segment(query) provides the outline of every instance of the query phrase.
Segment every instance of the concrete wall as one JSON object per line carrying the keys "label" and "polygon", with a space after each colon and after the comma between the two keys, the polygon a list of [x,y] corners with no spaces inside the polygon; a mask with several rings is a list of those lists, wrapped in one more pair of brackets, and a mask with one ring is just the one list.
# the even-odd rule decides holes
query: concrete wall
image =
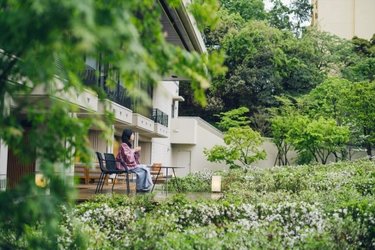
{"label": "concrete wall", "polygon": [[190,118],[182,117],[184,118],[172,119],[171,124],[171,131],[170,135],[171,143],[176,144],[188,144],[195,145],[201,141],[202,140],[198,140],[198,120],[194,118]]}
{"label": "concrete wall", "polygon": [[[275,161],[277,156],[277,152],[278,152],[276,147],[271,141],[270,143],[270,139],[265,139],[267,140],[261,147],[261,148],[265,149],[267,154],[267,158],[264,160],[262,160],[257,163],[253,163],[250,165],[262,168],[269,168],[279,164],[276,163],[275,165]],[[295,162],[296,156],[297,158],[297,153],[292,150],[288,152],[288,158],[289,164],[287,165],[296,165]],[[364,149],[363,151],[359,152],[357,152],[352,156],[352,160],[359,158],[362,158],[367,156],[367,155]],[[328,159],[327,163],[334,162],[335,162],[335,156],[331,154],[328,158]],[[375,150],[373,150],[373,154],[375,157]]]}
{"label": "concrete wall", "polygon": [[[275,163],[278,151],[276,146],[271,142],[269,138],[264,139],[266,140],[260,148],[264,149],[266,151],[267,155],[265,160],[261,160],[257,163],[252,163],[251,166],[254,166],[262,168],[269,168],[279,164],[276,161],[276,165]],[[292,151],[288,152],[288,160],[290,164],[292,164],[296,156],[296,152]]]}
{"label": "concrete wall", "polygon": [[[205,148],[209,149],[216,145],[224,145],[222,133],[200,118],[198,117],[180,117],[172,122],[172,131],[178,127],[178,132],[171,132],[179,135],[171,135],[171,137],[175,136],[179,139],[172,139],[173,164],[176,166],[182,166],[186,168],[182,169],[178,169],[178,176],[186,176],[187,174],[206,169],[211,170],[221,170],[229,168],[223,163],[214,163],[207,161],[206,157],[203,152]],[[190,138],[193,134],[196,139]],[[194,133],[190,132],[194,130]],[[188,134],[188,136],[184,135]]]}
{"label": "concrete wall", "polygon": [[342,38],[351,39],[355,36],[369,40],[375,32],[375,0],[312,0],[314,7],[313,12],[312,23],[322,30],[336,35]]}

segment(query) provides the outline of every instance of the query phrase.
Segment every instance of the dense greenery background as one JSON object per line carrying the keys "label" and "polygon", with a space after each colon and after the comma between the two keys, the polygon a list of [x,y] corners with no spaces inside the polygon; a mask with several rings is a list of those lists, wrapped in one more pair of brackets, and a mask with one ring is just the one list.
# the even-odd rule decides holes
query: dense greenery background
{"label": "dense greenery background", "polygon": [[181,115],[201,117],[215,126],[219,120],[214,114],[244,107],[249,109],[248,117],[251,121],[250,126],[264,136],[273,136],[270,126],[268,108],[277,107],[281,104],[275,96],[285,95],[294,98],[300,97],[310,92],[329,77],[334,76],[354,82],[368,81],[373,82],[375,73],[375,36],[369,40],[355,37],[351,40],[346,40],[325,32],[305,26],[311,15],[311,8],[310,1],[292,1],[289,6],[284,6],[280,0],[273,0],[274,6],[271,10],[265,12],[263,1],[259,0],[243,1],[229,1],[221,0],[221,6],[218,12],[219,20],[215,29],[208,27],[204,31],[206,44],[210,52],[221,50],[226,54],[224,65],[228,67],[226,74],[214,78],[210,87],[206,92],[208,105],[203,107],[192,98],[192,93],[188,84],[182,84],[181,92],[186,101],[181,103]]}
{"label": "dense greenery background", "polygon": [[[355,147],[366,147],[369,156],[375,139],[373,106],[375,65],[375,38],[367,40],[356,37],[348,41],[314,29],[300,27],[310,14],[309,0],[293,1],[291,6],[285,6],[278,0],[272,0],[274,8],[267,12],[261,0],[220,1],[220,7],[215,0],[197,1],[189,7],[204,32],[209,55],[190,53],[167,43],[158,21],[162,11],[157,0],[136,1],[66,0],[0,0],[0,140],[26,163],[37,161],[47,182],[45,187],[36,187],[34,176],[26,176],[15,189],[0,193],[0,248],[9,249],[165,248],[193,249],[195,245],[203,249],[230,248],[234,246],[263,249],[268,248],[374,248],[373,162],[366,160],[354,163],[348,161],[326,166],[320,165],[289,166],[262,170],[249,168],[247,160],[240,169],[222,172],[224,196],[218,201],[188,201],[182,195],[158,204],[147,196],[132,198],[119,196],[99,197],[97,201],[72,206],[76,192],[64,172],[76,157],[89,164],[92,156],[86,136],[89,127],[97,127],[108,140],[111,134],[110,125],[114,116],[109,112],[102,116],[91,114],[84,118],[73,115],[79,108],[56,97],[70,98],[85,91],[80,75],[85,66],[84,56],[98,58],[112,69],[109,73],[118,76],[124,86],[129,88],[139,81],[153,86],[166,73],[171,71],[192,78],[190,83],[180,85],[186,100],[179,109],[187,115],[198,115],[214,124],[217,120],[213,114],[225,114],[243,106],[248,109],[246,115],[251,127],[261,133],[248,133],[258,139],[262,135],[272,135],[279,150],[279,165],[288,164],[283,156],[292,147],[301,153],[303,162],[313,159],[326,163],[327,152],[334,154],[337,160],[349,158]],[[186,191],[209,190],[210,172],[186,177],[183,184]],[[33,93],[42,89],[46,94],[40,99],[31,98]],[[102,102],[107,97],[100,89],[92,88]],[[146,93],[136,93],[145,103],[149,103]],[[171,6],[178,6],[180,0],[169,0]],[[30,128],[27,134],[24,129],[25,123]],[[107,80],[106,85],[113,86],[114,82]]]}

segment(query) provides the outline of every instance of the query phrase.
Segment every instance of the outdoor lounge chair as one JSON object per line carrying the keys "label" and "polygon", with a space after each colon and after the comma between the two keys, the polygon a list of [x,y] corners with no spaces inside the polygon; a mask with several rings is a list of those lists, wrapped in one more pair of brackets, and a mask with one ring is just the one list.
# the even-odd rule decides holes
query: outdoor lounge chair
{"label": "outdoor lounge chair", "polygon": [[[127,193],[129,196],[130,190],[129,172],[125,163],[122,161],[115,158],[114,154],[110,153],[104,153],[104,157],[106,162],[106,166],[108,170],[112,171],[116,171],[116,176],[113,181],[113,185],[115,184],[115,179],[116,181],[117,174],[124,174],[126,175],[126,179],[125,179],[127,186]],[[118,170],[116,167],[116,162],[120,162],[124,168],[126,170]],[[113,186],[112,188],[113,191]]]}
{"label": "outdoor lounge chair", "polygon": [[[114,174],[117,176],[117,174],[124,174],[124,173],[128,174],[127,168],[125,164],[125,163],[122,162],[123,166],[124,166],[125,170],[120,170],[116,169],[116,160],[112,154],[111,153],[112,157],[109,157],[108,160],[106,158],[106,167],[104,167],[104,160],[101,153],[100,152],[96,152],[96,153],[101,171],[101,173],[98,182],[95,192],[96,193],[98,193],[102,191],[104,185],[105,179],[105,178],[109,173],[109,175]],[[127,191],[129,195],[129,191],[130,193],[129,186],[129,180],[127,177],[128,189]],[[113,181],[112,188],[112,192],[114,187],[114,183]]]}

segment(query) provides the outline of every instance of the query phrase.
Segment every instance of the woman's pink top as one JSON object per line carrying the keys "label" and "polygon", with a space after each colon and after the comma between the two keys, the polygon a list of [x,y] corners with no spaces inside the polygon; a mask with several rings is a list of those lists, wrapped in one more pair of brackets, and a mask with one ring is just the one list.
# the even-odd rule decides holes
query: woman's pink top
{"label": "woman's pink top", "polygon": [[[129,146],[125,143],[121,143],[118,153],[116,157],[117,160],[120,160],[124,162],[129,170],[133,169],[137,167],[136,158],[135,160],[134,154]],[[116,165],[117,169],[121,170],[125,170],[123,166],[120,162],[116,162]]]}

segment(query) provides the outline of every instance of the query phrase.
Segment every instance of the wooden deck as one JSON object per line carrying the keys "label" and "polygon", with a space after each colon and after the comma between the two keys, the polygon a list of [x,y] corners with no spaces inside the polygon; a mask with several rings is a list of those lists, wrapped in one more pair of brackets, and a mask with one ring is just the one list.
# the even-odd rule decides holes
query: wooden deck
{"label": "wooden deck", "polygon": [[[126,184],[119,182],[121,183],[115,183],[114,188],[112,193],[112,189],[112,184],[110,181],[108,185],[104,185],[101,193],[95,194],[96,187],[98,182],[94,182],[96,183],[82,184],[77,185],[78,193],[77,202],[82,202],[88,200],[96,195],[101,194],[111,195],[113,194],[111,193],[123,194],[127,195],[127,191]],[[154,198],[157,199],[162,199],[173,196],[176,192],[165,192],[163,188],[163,184],[157,184],[154,191],[153,190],[153,194],[155,194]],[[135,182],[131,182],[130,185],[130,196],[139,195],[144,195],[149,193],[136,193]]]}
{"label": "wooden deck", "polygon": [[[97,188],[97,183],[95,182],[96,183],[82,184],[77,185],[78,193],[77,201],[80,202],[88,200],[97,194],[95,194],[96,186]],[[127,192],[126,185],[121,183],[117,184],[117,182],[114,187],[113,192],[120,194],[127,194]],[[108,185],[104,185],[103,188],[102,192],[98,194],[106,194],[111,195],[112,193],[112,185],[110,182]],[[135,183],[131,183],[131,191],[130,195],[135,195]]]}

